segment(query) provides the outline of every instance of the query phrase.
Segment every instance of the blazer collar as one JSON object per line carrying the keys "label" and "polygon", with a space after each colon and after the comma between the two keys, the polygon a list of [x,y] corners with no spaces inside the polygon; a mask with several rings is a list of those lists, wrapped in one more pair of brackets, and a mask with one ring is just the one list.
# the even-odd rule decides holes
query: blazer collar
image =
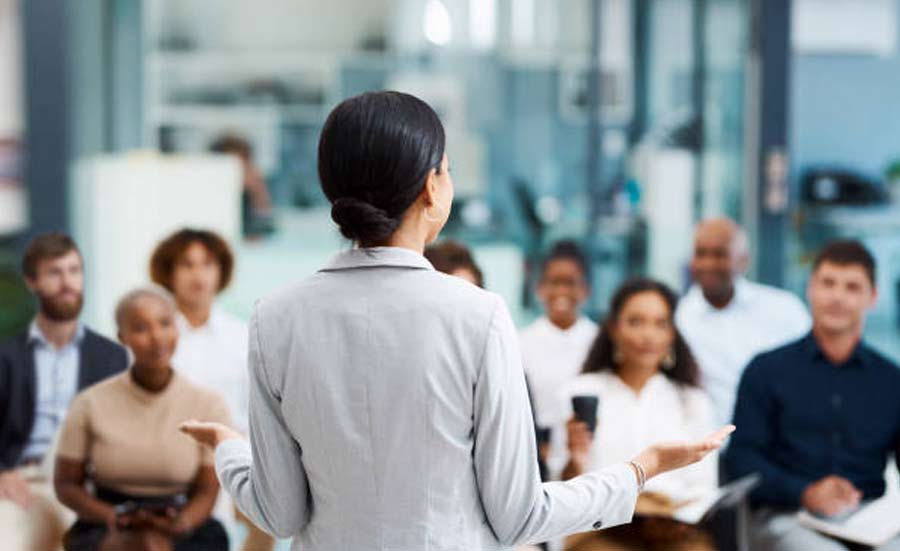
{"label": "blazer collar", "polygon": [[395,267],[430,270],[434,270],[433,266],[424,256],[411,250],[397,247],[370,247],[368,248],[356,248],[341,252],[332,258],[321,271],[334,271],[361,268],[384,267]]}

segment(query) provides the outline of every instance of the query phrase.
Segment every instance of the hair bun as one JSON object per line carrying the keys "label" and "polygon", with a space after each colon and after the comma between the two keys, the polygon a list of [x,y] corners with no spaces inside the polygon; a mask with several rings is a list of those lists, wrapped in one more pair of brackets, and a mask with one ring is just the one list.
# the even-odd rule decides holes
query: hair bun
{"label": "hair bun", "polygon": [[365,244],[376,244],[384,241],[391,236],[399,225],[400,220],[389,215],[386,211],[371,204],[353,197],[342,197],[335,200],[332,205],[331,215],[333,220],[337,223],[342,234],[345,238]]}

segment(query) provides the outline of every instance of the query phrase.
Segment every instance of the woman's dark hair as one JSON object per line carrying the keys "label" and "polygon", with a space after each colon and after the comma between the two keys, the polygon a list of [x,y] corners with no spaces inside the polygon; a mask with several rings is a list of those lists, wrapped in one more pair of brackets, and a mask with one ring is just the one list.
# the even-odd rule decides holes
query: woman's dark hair
{"label": "woman's dark hair", "polygon": [[445,240],[440,243],[427,247],[424,252],[425,258],[429,260],[436,270],[445,273],[450,274],[459,269],[467,269],[475,276],[475,284],[479,287],[484,287],[484,280],[482,271],[475,262],[470,250],[460,242],[452,240]]}
{"label": "woman's dark hair", "polygon": [[183,228],[170,235],[157,245],[151,256],[150,265],[150,277],[153,282],[163,287],[170,292],[174,293],[172,278],[178,261],[191,245],[198,243],[204,247],[216,258],[220,269],[219,292],[225,289],[230,282],[234,267],[234,255],[224,238],[209,230],[192,228]]}
{"label": "woman's dark hair", "polygon": [[590,274],[588,261],[583,251],[575,241],[571,240],[562,240],[555,243],[548,254],[543,260],[540,267],[540,279],[543,280],[548,267],[553,262],[559,260],[568,260],[575,263],[580,269],[583,275],[586,284],[590,284]]}
{"label": "woman's dark hair", "polygon": [[674,292],[663,283],[647,278],[635,278],[626,282],[618,288],[611,300],[610,311],[593,344],[583,367],[583,373],[590,373],[605,370],[612,370],[616,368],[614,344],[611,337],[612,324],[616,323],[626,303],[635,295],[646,292],[653,292],[662,297],[668,307],[674,333],[674,366],[660,371],[675,383],[693,387],[699,386],[700,378],[699,368],[688,345],[674,324],[674,315],[678,299]]}
{"label": "woman's dark hair", "polygon": [[422,190],[431,169],[439,171],[445,148],[444,129],[435,111],[420,99],[408,94],[391,91],[366,93],[343,101],[329,114],[321,134],[318,151],[318,170],[323,192],[332,204],[331,216],[338,225],[343,236],[365,246],[380,245],[390,237],[399,225],[403,214],[414,202]]}

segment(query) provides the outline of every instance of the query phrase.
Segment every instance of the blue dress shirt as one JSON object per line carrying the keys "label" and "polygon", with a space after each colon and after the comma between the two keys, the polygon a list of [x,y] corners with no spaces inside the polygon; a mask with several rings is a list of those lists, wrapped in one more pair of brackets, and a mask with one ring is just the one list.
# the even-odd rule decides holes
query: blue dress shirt
{"label": "blue dress shirt", "polygon": [[29,329],[29,339],[32,343],[37,378],[36,409],[35,423],[23,455],[24,459],[41,459],[49,449],[55,436],[63,421],[71,401],[77,392],[80,357],[80,345],[85,333],[84,325],[79,324],[75,337],[63,347],[56,349],[46,338],[34,320]]}
{"label": "blue dress shirt", "polygon": [[884,473],[887,459],[900,441],[900,368],[860,341],[845,364],[835,366],[826,358],[813,335],[809,334],[800,340],[756,357],[745,370],[739,388],[733,423],[738,427],[725,454],[725,466],[730,479],[757,472],[762,475],[762,482],[751,495],[751,505],[781,508],[799,508],[803,491],[811,483],[832,474],[848,478],[869,499],[880,497],[885,491]]}

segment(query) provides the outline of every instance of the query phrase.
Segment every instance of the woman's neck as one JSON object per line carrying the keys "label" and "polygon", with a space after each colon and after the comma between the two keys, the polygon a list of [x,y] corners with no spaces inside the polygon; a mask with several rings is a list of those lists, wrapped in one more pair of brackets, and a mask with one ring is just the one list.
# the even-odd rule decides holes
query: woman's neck
{"label": "woman's neck", "polygon": [[170,382],[174,374],[174,370],[170,367],[166,369],[161,369],[153,367],[149,368],[135,364],[131,370],[131,375],[134,382],[147,391],[153,393],[158,393],[164,390]]}
{"label": "woman's neck", "polygon": [[178,309],[186,319],[190,326],[196,328],[205,325],[208,321],[211,315],[212,303],[199,305],[193,305],[180,302],[178,305]]}
{"label": "woman's neck", "polygon": [[385,246],[409,249],[419,254],[423,254],[425,249],[425,238],[412,232],[407,232],[399,230],[393,234],[384,245]]}
{"label": "woman's neck", "polygon": [[623,382],[637,394],[640,394],[650,379],[658,373],[658,369],[625,364],[616,368],[616,373]]}
{"label": "woman's neck", "polygon": [[419,254],[423,254],[433,230],[429,226],[428,222],[423,217],[419,208],[414,204],[402,217],[400,224],[394,232],[382,246],[403,248],[414,251]]}
{"label": "woman's neck", "polygon": [[577,323],[579,315],[575,314],[570,317],[569,316],[565,317],[548,318],[552,325],[556,327],[561,330],[566,331],[570,329]]}

